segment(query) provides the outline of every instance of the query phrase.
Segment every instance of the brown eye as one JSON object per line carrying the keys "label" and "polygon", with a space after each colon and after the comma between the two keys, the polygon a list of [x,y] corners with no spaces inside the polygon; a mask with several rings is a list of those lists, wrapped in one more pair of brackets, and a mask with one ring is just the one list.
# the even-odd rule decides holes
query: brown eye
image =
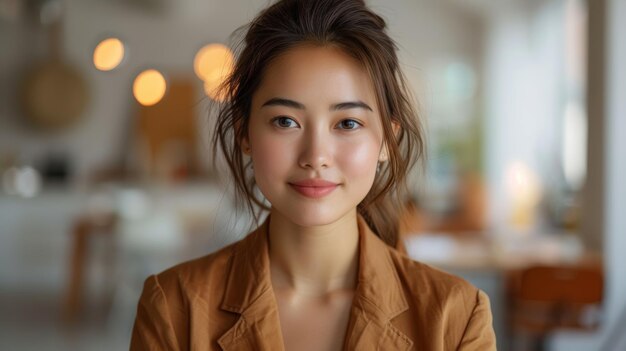
{"label": "brown eye", "polygon": [[345,119],[340,122],[339,125],[342,128],[340,129],[353,130],[358,129],[359,125],[360,126],[362,125],[358,122],[352,119]]}
{"label": "brown eye", "polygon": [[297,125],[294,120],[288,117],[282,116],[278,116],[280,117],[277,117],[272,120],[272,124],[276,125],[281,128],[289,128]]}

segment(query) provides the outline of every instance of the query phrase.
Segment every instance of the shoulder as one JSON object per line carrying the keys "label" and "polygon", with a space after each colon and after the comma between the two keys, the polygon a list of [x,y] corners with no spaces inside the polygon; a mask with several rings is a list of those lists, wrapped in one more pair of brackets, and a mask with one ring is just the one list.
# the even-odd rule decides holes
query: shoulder
{"label": "shoulder", "polygon": [[240,244],[240,240],[210,254],[180,263],[152,276],[148,277],[144,285],[144,289],[160,290],[163,295],[167,297],[168,302],[187,300],[196,300],[198,299],[208,301],[215,300],[216,304],[221,298],[221,293],[215,288],[225,286],[226,274],[230,265],[234,250]]}
{"label": "shoulder", "polygon": [[397,272],[409,304],[410,318],[397,322],[410,330],[415,323],[429,325],[430,337],[435,338],[440,337],[443,343],[452,349],[465,350],[495,350],[495,336],[489,298],[484,292],[462,278],[445,272],[426,264],[415,261],[401,253],[390,249],[390,255]]}
{"label": "shoulder", "polygon": [[[233,254],[241,240],[205,256],[178,264],[157,274],[149,276],[145,281],[141,295],[139,299],[131,341],[131,350],[159,349],[178,350],[188,349],[192,331],[192,324],[206,326],[203,336],[199,342],[207,342],[206,333],[211,330],[213,336],[217,335],[234,323],[233,318],[230,314],[218,314],[224,295],[224,288]],[[199,315],[193,311],[203,311]]]}
{"label": "shoulder", "polygon": [[409,286],[409,288],[419,288],[421,293],[427,293],[440,294],[452,290],[461,293],[475,293],[477,288],[463,278],[443,271],[430,265],[414,260],[406,255],[395,250],[389,249],[390,256],[399,275]]}
{"label": "shoulder", "polygon": [[458,276],[443,271],[424,263],[413,260],[404,254],[394,250],[390,250],[390,255],[402,284],[406,292],[412,300],[438,308],[443,313],[462,313],[467,315],[471,314],[479,298],[487,298],[483,292],[466,280]]}

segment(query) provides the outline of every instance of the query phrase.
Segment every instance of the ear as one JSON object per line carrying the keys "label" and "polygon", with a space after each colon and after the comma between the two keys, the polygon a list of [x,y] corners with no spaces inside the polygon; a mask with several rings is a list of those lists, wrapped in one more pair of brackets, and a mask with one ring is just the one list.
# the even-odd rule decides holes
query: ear
{"label": "ear", "polygon": [[246,137],[245,137],[241,139],[240,144],[241,149],[243,153],[249,156],[250,156],[251,152],[251,151],[248,138]]}
{"label": "ear", "polygon": [[[379,162],[386,162],[388,159],[388,151],[387,144],[384,144],[380,154],[379,157]],[[393,133],[396,138],[400,129],[400,124],[396,121],[392,120],[392,125]]]}
{"label": "ear", "polygon": [[[250,148],[249,141],[247,136],[243,136],[239,141],[239,146],[243,153],[247,155],[250,155]],[[242,122],[243,121],[239,120],[235,122],[234,129],[235,135],[239,135],[239,131],[241,127]]]}

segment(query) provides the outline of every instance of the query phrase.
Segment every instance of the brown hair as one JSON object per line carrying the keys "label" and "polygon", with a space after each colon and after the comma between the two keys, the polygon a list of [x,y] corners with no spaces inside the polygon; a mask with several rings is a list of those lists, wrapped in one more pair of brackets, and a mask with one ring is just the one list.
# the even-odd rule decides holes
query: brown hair
{"label": "brown hair", "polygon": [[[423,129],[413,104],[413,98],[404,76],[400,70],[396,52],[397,46],[387,33],[385,21],[369,9],[362,0],[282,0],[264,10],[246,26],[239,29],[247,30],[234,69],[221,87],[225,101],[219,108],[213,140],[213,155],[214,165],[219,145],[233,177],[237,205],[245,203],[258,225],[261,212],[270,208],[254,195],[255,180],[246,170],[252,162],[245,163],[239,143],[247,135],[252,97],[261,82],[264,70],[273,59],[288,50],[302,44],[331,45],[338,47],[361,63],[370,75],[376,92],[389,158],[381,167],[368,194],[357,206],[357,210],[364,218],[373,231],[390,246],[396,247],[398,241],[399,217],[402,203],[406,194],[406,175],[425,152]],[[392,120],[400,126],[397,135],[393,132]],[[255,203],[261,209],[257,212],[254,208]]]}

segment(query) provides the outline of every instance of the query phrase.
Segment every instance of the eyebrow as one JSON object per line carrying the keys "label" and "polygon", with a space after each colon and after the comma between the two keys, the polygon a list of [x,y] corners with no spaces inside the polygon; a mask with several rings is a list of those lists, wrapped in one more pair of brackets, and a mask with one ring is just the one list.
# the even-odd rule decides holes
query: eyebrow
{"label": "eyebrow", "polygon": [[[272,98],[265,102],[261,107],[272,106],[284,106],[303,110],[306,108],[303,104],[296,101],[284,98]],[[349,101],[335,104],[331,106],[330,110],[333,111],[343,110],[356,108],[360,108],[368,110],[373,111],[371,107],[365,103],[361,101]]]}

